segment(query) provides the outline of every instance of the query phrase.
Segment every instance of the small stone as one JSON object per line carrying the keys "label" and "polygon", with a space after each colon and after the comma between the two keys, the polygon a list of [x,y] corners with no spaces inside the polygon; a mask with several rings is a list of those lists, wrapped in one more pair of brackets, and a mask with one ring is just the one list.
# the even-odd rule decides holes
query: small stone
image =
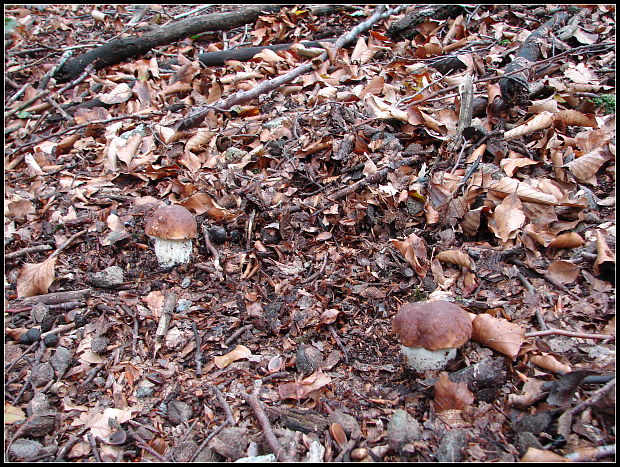
{"label": "small stone", "polygon": [[235,461],[245,456],[246,449],[249,443],[248,430],[244,428],[236,427],[226,427],[215,437],[212,440],[209,445],[214,452],[225,458]]}
{"label": "small stone", "polygon": [[43,445],[36,441],[28,439],[17,439],[11,444],[10,453],[14,460],[28,461],[36,457],[42,449]]}
{"label": "small stone", "polygon": [[42,412],[47,412],[50,410],[50,406],[49,401],[46,395],[41,393],[36,393],[33,397],[27,404],[27,411],[28,417]]}
{"label": "small stone", "polygon": [[368,452],[369,452],[367,448],[356,448],[351,451],[351,452],[350,456],[352,460],[360,460],[364,459],[368,456]]}
{"label": "small stone", "polygon": [[210,239],[212,243],[219,244],[224,243],[227,239],[227,230],[220,226],[212,226],[207,229],[208,234]]}
{"label": "small stone", "polygon": [[390,447],[399,453],[403,449],[405,445],[420,439],[421,435],[421,431],[419,423],[410,415],[405,410],[399,409],[394,412],[387,425],[387,441]]}
{"label": "small stone", "polygon": [[303,375],[308,375],[314,373],[320,366],[322,362],[322,354],[317,348],[311,345],[307,346],[303,343],[299,345],[296,354],[296,369]]}
{"label": "small stone", "polygon": [[19,343],[21,344],[30,345],[40,340],[41,336],[41,332],[39,329],[35,328],[31,328],[19,338]]}
{"label": "small stone", "polygon": [[91,351],[97,354],[99,354],[103,353],[107,351],[107,347],[109,343],[109,339],[105,337],[99,336],[97,337],[93,337],[91,341]]}
{"label": "small stone", "polygon": [[60,346],[56,350],[52,356],[49,361],[55,371],[57,376],[62,376],[66,371],[71,363],[72,358],[72,354],[70,350],[64,347]]}
{"label": "small stone", "polygon": [[53,333],[45,336],[43,341],[46,347],[54,347],[58,344],[59,340],[59,336]]}
{"label": "small stone", "polygon": [[169,421],[176,424],[180,424],[185,422],[189,420],[192,415],[192,411],[191,407],[187,404],[181,401],[173,400],[168,405],[166,414]]}
{"label": "small stone", "polygon": [[360,426],[355,417],[340,411],[334,411],[329,415],[328,420],[332,423],[336,423],[340,425],[344,430],[347,436],[353,439],[359,439],[362,434]]}
{"label": "small stone", "polygon": [[88,279],[91,284],[96,287],[107,288],[113,288],[124,283],[124,273],[123,269],[118,266],[111,266],[99,272],[91,274]]}
{"label": "small stone", "polygon": [[34,366],[31,372],[31,378],[32,384],[36,387],[43,386],[49,382],[54,378],[54,370],[51,364],[47,362]]}
{"label": "small stone", "polygon": [[465,430],[455,429],[447,432],[442,439],[439,445],[436,455],[437,461],[442,462],[462,462],[468,443]]}

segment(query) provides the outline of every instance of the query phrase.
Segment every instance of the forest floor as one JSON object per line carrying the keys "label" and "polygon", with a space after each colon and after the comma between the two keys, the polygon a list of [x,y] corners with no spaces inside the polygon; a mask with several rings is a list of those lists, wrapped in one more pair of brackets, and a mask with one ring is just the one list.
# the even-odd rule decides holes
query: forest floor
{"label": "forest floor", "polygon": [[[324,461],[609,461],[615,457],[615,6],[410,6],[376,19],[374,7],[280,6],[244,22],[155,45],[140,55],[127,46],[104,53],[89,69],[84,62],[75,76],[59,79],[73,60],[116,40],[145,37],[201,15],[236,14],[233,6],[150,6],[142,12],[123,5],[5,5],[5,461],[234,461],[241,458]],[[417,372],[407,366],[391,323],[403,303],[448,299],[470,313],[474,334],[445,369]],[[186,207],[199,225],[190,263],[161,268],[143,227],[154,211],[169,203]],[[321,44],[260,50],[251,58],[233,58],[214,65],[200,61],[211,52],[318,40]],[[270,81],[296,70],[301,73],[283,82]],[[556,16],[563,24],[543,29]]]}

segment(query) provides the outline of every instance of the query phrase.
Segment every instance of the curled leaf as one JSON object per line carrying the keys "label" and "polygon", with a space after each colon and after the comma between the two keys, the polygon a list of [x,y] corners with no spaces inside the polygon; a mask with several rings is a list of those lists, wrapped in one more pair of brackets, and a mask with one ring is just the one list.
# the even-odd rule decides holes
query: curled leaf
{"label": "curled leaf", "polygon": [[425,277],[428,270],[429,264],[427,257],[426,243],[423,239],[412,233],[403,241],[392,239],[390,241],[406,259],[420,277]]}
{"label": "curled leaf", "polygon": [[454,382],[450,380],[447,372],[441,372],[437,382],[434,387],[435,397],[435,411],[439,413],[451,409],[462,410],[474,403],[474,395],[468,388],[466,382]]}
{"label": "curled leaf", "polygon": [[520,326],[503,319],[494,317],[489,314],[481,314],[476,317],[472,324],[472,339],[497,351],[513,359],[517,356],[522,345],[525,340],[525,330]]}
{"label": "curled leaf", "polygon": [[214,361],[216,366],[221,369],[226,367],[230,364],[234,362],[251,356],[251,351],[246,347],[242,345],[237,345],[232,351],[227,354],[220,356],[214,357]]}
{"label": "curled leaf", "polygon": [[457,250],[447,250],[437,254],[435,257],[437,260],[453,264],[470,269],[474,269],[474,264],[471,258],[465,253],[461,251]]}

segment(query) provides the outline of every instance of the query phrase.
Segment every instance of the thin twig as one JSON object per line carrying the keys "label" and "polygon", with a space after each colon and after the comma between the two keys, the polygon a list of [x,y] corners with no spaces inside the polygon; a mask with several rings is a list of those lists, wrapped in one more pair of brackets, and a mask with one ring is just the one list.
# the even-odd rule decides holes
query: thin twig
{"label": "thin twig", "polygon": [[537,337],[549,335],[562,335],[572,337],[587,339],[593,339],[600,340],[613,339],[616,337],[612,335],[596,334],[582,333],[578,332],[568,331],[557,329],[549,329],[542,331],[537,331],[524,334],[526,338]]}
{"label": "thin twig", "polygon": [[201,342],[201,338],[196,326],[195,322],[192,321],[192,330],[194,334],[196,347],[195,354],[195,360],[196,368],[195,373],[197,377],[202,376],[202,359]]}
{"label": "thin twig", "polygon": [[582,402],[577,405],[571,409],[571,414],[574,415],[584,410],[588,407],[596,403],[600,400],[609,392],[615,388],[616,383],[615,378],[595,391],[589,398]]}
{"label": "thin twig", "polygon": [[252,408],[261,426],[265,438],[278,461],[283,462],[295,462],[295,459],[290,457],[287,451],[281,445],[274,432],[268,417],[263,408],[259,399],[259,395],[262,384],[262,380],[254,380],[254,389],[251,394],[240,394]]}
{"label": "thin twig", "polygon": [[87,436],[88,441],[91,448],[91,450],[96,462],[101,463],[102,461],[100,456],[99,453],[96,441],[94,437],[91,433],[88,433]]}

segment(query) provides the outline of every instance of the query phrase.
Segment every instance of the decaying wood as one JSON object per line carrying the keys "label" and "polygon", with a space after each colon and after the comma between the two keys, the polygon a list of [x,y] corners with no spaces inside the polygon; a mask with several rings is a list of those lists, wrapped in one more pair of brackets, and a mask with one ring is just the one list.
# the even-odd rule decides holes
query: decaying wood
{"label": "decaying wood", "polygon": [[121,38],[103,45],[69,61],[60,69],[56,77],[59,82],[69,81],[80,75],[87,65],[92,64],[96,70],[119,63],[131,57],[141,55],[156,47],[174,42],[193,35],[209,31],[228,30],[256,20],[261,13],[280,10],[281,5],[253,5],[228,12],[208,14],[182,20],[146,33],[140,37]]}
{"label": "decaying wood", "polygon": [[417,26],[427,20],[443,20],[456,17],[464,11],[463,6],[457,5],[429,5],[425,6],[419,5],[414,10],[403,18],[393,23],[387,31],[387,36],[394,40],[412,39],[415,35],[419,34]]}
{"label": "decaying wood", "polygon": [[568,17],[568,14],[562,12],[555,15],[529,35],[517,52],[515,58],[505,69],[505,74],[510,74],[500,80],[499,84],[504,105],[514,105],[522,104],[526,101],[529,94],[529,83],[534,71],[532,68],[533,63],[537,61],[541,54],[541,42],[546,38],[550,36],[551,32],[564,24]]}

